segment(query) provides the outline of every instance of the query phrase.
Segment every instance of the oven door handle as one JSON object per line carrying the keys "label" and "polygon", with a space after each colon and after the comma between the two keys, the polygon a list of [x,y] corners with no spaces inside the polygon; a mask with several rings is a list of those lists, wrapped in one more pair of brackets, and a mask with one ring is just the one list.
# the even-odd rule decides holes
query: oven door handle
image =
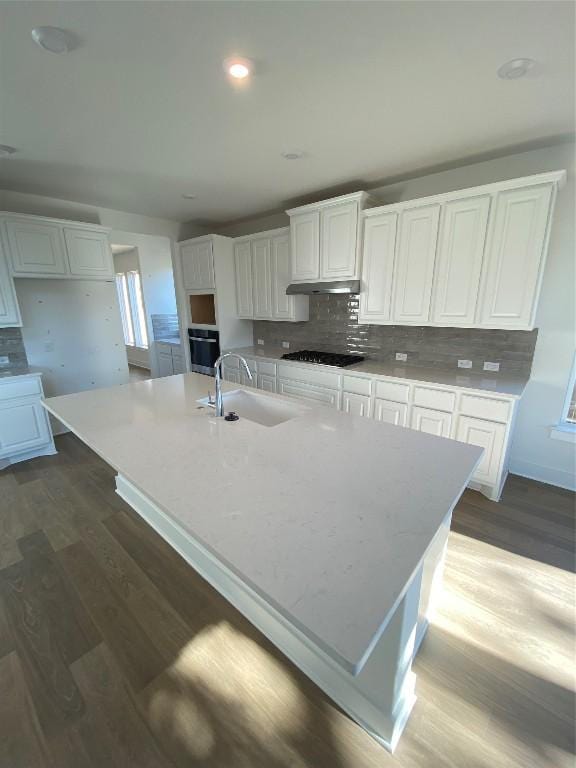
{"label": "oven door handle", "polygon": [[212,339],[197,337],[190,336],[189,339],[192,341],[196,341],[206,343],[217,343],[217,339]]}

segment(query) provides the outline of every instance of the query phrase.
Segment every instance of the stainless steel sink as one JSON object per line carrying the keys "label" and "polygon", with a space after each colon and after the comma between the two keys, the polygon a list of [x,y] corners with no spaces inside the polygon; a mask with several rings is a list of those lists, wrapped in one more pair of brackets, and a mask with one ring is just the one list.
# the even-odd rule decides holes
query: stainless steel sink
{"label": "stainless steel sink", "polygon": [[[304,414],[310,410],[305,406],[289,401],[271,397],[257,392],[242,390],[234,390],[223,394],[224,409],[225,413],[233,411],[241,418],[269,427],[275,426]],[[207,407],[214,407],[206,397],[197,401],[198,403]]]}

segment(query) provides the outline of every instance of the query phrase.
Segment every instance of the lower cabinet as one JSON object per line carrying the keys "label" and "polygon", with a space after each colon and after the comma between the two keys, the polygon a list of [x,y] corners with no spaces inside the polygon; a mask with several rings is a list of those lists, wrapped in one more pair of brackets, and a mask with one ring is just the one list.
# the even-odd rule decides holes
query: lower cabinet
{"label": "lower cabinet", "polygon": [[36,375],[9,377],[0,382],[0,466],[10,464],[37,456],[56,453],[47,413],[41,405],[43,394],[40,377]]}
{"label": "lower cabinet", "polygon": [[158,377],[164,377],[178,374],[185,373],[185,364],[184,357],[180,348],[182,347],[160,342],[156,342],[157,357],[158,365]]}
{"label": "lower cabinet", "polygon": [[276,376],[268,374],[258,374],[257,379],[257,388],[261,390],[273,393],[277,392],[276,391]]}
{"label": "lower cabinet", "polygon": [[354,393],[342,392],[342,410],[349,414],[364,417],[370,417],[371,413],[371,399],[369,395],[363,395]]}
{"label": "lower cabinet", "polygon": [[485,450],[481,461],[474,475],[474,479],[481,483],[492,484],[497,482],[500,467],[504,454],[506,431],[506,425],[463,415],[459,415],[455,438],[463,442],[481,447]]}
{"label": "lower cabinet", "polygon": [[418,406],[413,406],[410,425],[413,429],[441,437],[450,437],[452,418],[452,414],[439,411]]}
{"label": "lower cabinet", "polygon": [[384,399],[376,398],[374,406],[374,419],[383,422],[398,426],[406,426],[407,416],[407,405]]}

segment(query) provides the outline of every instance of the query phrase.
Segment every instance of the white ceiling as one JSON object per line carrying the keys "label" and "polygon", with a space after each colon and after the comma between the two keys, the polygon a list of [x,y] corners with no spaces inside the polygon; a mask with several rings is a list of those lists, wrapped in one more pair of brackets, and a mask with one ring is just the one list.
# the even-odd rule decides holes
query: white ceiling
{"label": "white ceiling", "polygon": [[[17,2],[0,2],[0,143],[17,146],[18,154],[0,162],[0,187],[177,220],[227,221],[274,209],[317,190],[347,185],[351,188],[505,147],[567,134],[574,130],[574,5],[570,2],[282,2]],[[81,47],[63,57],[46,53],[32,43],[29,30],[36,25],[57,25],[73,31],[81,40]],[[234,53],[255,59],[258,69],[247,88],[233,88],[223,75],[222,60]],[[540,62],[541,75],[511,82],[498,79],[495,71],[504,61],[527,56]],[[288,162],[279,153],[296,148],[308,153],[304,160]],[[197,200],[183,200],[182,193],[196,193]]]}

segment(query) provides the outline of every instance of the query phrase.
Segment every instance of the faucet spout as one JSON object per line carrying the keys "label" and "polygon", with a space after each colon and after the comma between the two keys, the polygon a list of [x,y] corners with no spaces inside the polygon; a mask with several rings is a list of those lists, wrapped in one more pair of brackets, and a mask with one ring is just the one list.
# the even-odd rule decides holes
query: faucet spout
{"label": "faucet spout", "polygon": [[224,416],[223,400],[221,386],[221,372],[223,360],[228,357],[234,357],[238,358],[242,365],[249,380],[252,381],[253,377],[246,360],[240,355],[231,352],[229,353],[225,353],[219,356],[215,363],[215,414],[218,418]]}

